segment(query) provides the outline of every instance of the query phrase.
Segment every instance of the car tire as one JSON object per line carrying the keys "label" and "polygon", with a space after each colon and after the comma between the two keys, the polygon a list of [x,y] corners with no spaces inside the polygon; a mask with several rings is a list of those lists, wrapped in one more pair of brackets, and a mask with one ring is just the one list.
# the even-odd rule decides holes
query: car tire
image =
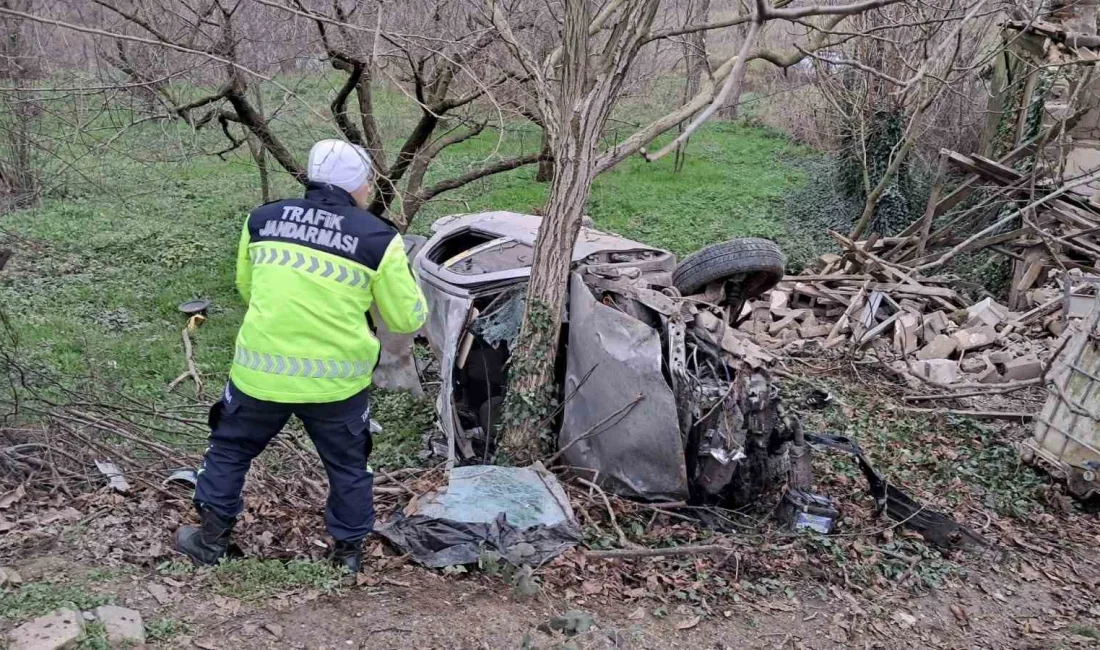
{"label": "car tire", "polygon": [[754,298],[775,286],[784,276],[785,259],[777,244],[769,240],[758,238],[739,238],[708,246],[688,256],[676,268],[672,277],[673,283],[682,295],[694,295],[713,282],[743,277],[745,284],[743,294],[745,298]]}

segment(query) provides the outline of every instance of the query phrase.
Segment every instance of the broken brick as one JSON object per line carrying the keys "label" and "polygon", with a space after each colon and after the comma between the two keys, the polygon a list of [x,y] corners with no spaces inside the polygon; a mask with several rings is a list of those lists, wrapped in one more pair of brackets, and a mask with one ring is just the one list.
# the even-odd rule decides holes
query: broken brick
{"label": "broken brick", "polygon": [[1003,375],[1005,379],[1011,381],[1029,380],[1037,378],[1041,376],[1043,371],[1043,364],[1035,355],[1029,355],[1006,362]]}
{"label": "broken brick", "polygon": [[960,350],[965,351],[982,348],[992,344],[997,340],[998,336],[997,332],[990,326],[986,325],[982,325],[958,331],[951,335]]}
{"label": "broken brick", "polygon": [[935,384],[950,384],[958,381],[958,364],[954,361],[946,359],[930,359],[917,361],[912,364],[912,369],[915,374]]}
{"label": "broken brick", "polygon": [[918,314],[906,311],[900,314],[894,326],[894,346],[897,351],[904,355],[908,355],[916,351],[918,344],[918,333],[920,329],[921,320]]}
{"label": "broken brick", "polygon": [[1003,322],[1008,316],[1009,310],[995,301],[991,298],[987,298],[967,308],[967,319],[964,325],[967,328],[983,325],[991,327],[995,327]]}
{"label": "broken brick", "polygon": [[921,360],[940,359],[946,359],[956,351],[958,347],[957,343],[952,337],[945,335],[939,334],[923,348],[917,352],[917,358]]}

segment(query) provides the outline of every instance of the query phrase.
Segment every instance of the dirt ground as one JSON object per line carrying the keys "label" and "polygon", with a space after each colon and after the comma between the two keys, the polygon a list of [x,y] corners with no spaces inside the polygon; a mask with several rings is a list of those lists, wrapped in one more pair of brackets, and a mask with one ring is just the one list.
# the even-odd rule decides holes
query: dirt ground
{"label": "dirt ground", "polygon": [[[171,532],[194,519],[189,492],[152,482],[121,496],[104,486],[81,492],[27,487],[0,493],[0,567],[17,570],[23,584],[0,586],[0,637],[22,621],[70,602],[88,610],[106,599],[142,612],[152,648],[463,648],[967,648],[1050,649],[1100,647],[1100,520],[1041,473],[1020,463],[1012,444],[1029,434],[1024,425],[977,425],[966,421],[900,414],[876,377],[864,374],[862,392],[841,392],[841,380],[823,386],[837,393],[837,403],[822,411],[804,410],[804,421],[814,431],[843,430],[859,438],[875,467],[927,506],[949,513],[982,537],[988,545],[951,550],[934,548],[916,533],[876,515],[862,478],[849,457],[815,456],[816,489],[831,495],[842,511],[839,533],[827,536],[784,533],[762,519],[756,528],[720,530],[691,519],[699,510],[663,513],[614,498],[615,522],[601,499],[571,485],[569,494],[584,529],[583,544],[535,570],[527,581],[491,567],[444,571],[420,569],[377,540],[369,544],[365,571],[356,578],[340,577],[315,560],[322,556],[324,488],[306,484],[293,473],[280,479],[269,464],[254,468],[245,493],[247,508],[234,535],[249,559],[196,571],[171,550]],[[599,560],[587,550],[622,547],[616,528],[633,544],[655,548],[718,543],[730,549],[726,554]],[[380,495],[380,519],[400,504],[402,492],[421,493],[440,476],[425,471]],[[573,637],[546,629],[564,617],[591,624]],[[787,401],[799,405],[799,390],[792,386]]]}
{"label": "dirt ground", "polygon": [[[39,546],[50,553],[14,562],[25,583],[82,584],[96,594],[111,594],[118,604],[140,610],[146,622],[172,620],[178,630],[168,638],[150,641],[150,646],[168,648],[297,648],[313,650],[348,648],[853,648],[1047,648],[1098,647],[1099,610],[1097,556],[1076,558],[1080,574],[1059,573],[1049,548],[1023,549],[973,562],[966,578],[949,580],[939,589],[914,596],[893,585],[868,589],[825,584],[811,579],[792,582],[784,592],[692,607],[679,604],[672,593],[620,598],[543,588],[530,597],[520,597],[503,580],[475,573],[457,576],[422,569],[391,559],[375,559],[355,585],[349,577],[330,594],[298,586],[262,597],[229,595],[207,572],[187,573],[126,567],[105,580],[90,581],[100,566],[83,556],[79,531],[67,527],[56,542]],[[539,630],[554,616],[578,610],[593,617],[593,628],[571,638]],[[624,571],[638,570],[646,561],[631,565],[616,560],[603,562]]]}

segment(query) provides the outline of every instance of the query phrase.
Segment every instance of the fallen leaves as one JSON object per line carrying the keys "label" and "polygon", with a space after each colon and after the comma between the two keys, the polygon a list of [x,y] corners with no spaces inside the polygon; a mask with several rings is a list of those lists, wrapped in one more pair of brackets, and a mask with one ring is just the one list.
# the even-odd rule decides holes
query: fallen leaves
{"label": "fallen leaves", "polygon": [[676,629],[682,631],[691,629],[697,626],[701,621],[701,616],[696,616],[683,620],[676,624]]}
{"label": "fallen leaves", "polygon": [[26,493],[25,487],[21,484],[14,489],[7,492],[2,496],[0,496],[0,510],[6,510],[10,508],[25,497]]}
{"label": "fallen leaves", "polygon": [[164,605],[172,601],[165,587],[158,583],[152,582],[146,585],[146,589],[148,592],[160,605]]}
{"label": "fallen leaves", "polygon": [[917,621],[916,617],[909,613],[901,610],[898,610],[893,613],[892,618],[902,629],[911,629],[916,625]]}

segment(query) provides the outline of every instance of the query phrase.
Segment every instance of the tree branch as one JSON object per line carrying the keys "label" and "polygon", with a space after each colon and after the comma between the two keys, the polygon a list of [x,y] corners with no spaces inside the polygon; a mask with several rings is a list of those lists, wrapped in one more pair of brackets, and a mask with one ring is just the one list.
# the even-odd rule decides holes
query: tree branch
{"label": "tree branch", "polygon": [[[557,128],[554,104],[550,101],[551,91],[548,83],[537,61],[529,50],[522,46],[516,38],[497,0],[487,0],[488,8],[493,26],[501,36],[509,50],[524,69],[530,78],[534,80],[536,100],[544,123],[553,137],[557,135],[552,131]],[[612,0],[611,6],[624,0]]]}
{"label": "tree branch", "polygon": [[371,204],[369,210],[376,215],[381,216],[387,211],[397,194],[396,182],[402,178],[414,160],[416,155],[431,136],[439,121],[439,115],[429,110],[423,109],[420,119],[413,131],[406,140],[398,154],[393,166],[389,169],[388,174],[377,176],[377,188]]}
{"label": "tree branch", "polygon": [[238,121],[248,128],[261,142],[287,172],[291,174],[299,183],[305,184],[307,179],[306,171],[297,161],[287,148],[272,132],[265,118],[255,110],[239,88],[233,88],[226,93],[226,98],[233,107]]}
{"label": "tree branch", "polygon": [[[143,29],[164,44],[169,44],[178,45],[174,40],[169,38],[150,24],[147,20],[139,17],[134,13],[125,12],[112,4],[103,0],[91,0],[96,4],[112,12]],[[214,50],[207,48],[196,47],[192,45],[187,48],[210,54],[214,54]]]}
{"label": "tree branch", "polygon": [[508,171],[537,162],[540,157],[540,153],[535,153],[508,159],[505,159],[476,168],[456,177],[442,181],[424,190],[420,195],[425,202],[439,194],[462,186],[481,178]]}
{"label": "tree branch", "polygon": [[862,2],[844,5],[815,5],[785,9],[769,7],[765,4],[763,15],[765,20],[775,19],[794,20],[811,16],[830,15],[850,16],[903,1],[901,0],[866,0]]}
{"label": "tree branch", "polygon": [[[337,126],[349,141],[358,145],[364,145],[363,135],[349,118],[347,111],[347,101],[352,91],[357,88],[363,76],[364,64],[358,61],[354,61],[332,58],[332,65],[338,68],[342,66],[348,73],[347,79],[330,104],[330,109]],[[336,55],[331,53],[330,58]]]}
{"label": "tree branch", "polygon": [[[728,59],[715,69],[712,78],[706,80],[701,90],[689,102],[647,125],[600,155],[596,165],[596,174],[603,173],[631,155],[662,134],[686,120],[703,108],[713,99],[717,84],[728,78],[739,58],[735,56]],[[763,59],[783,68],[793,66],[806,56],[796,49],[785,55],[764,49],[749,55],[746,60]],[[826,46],[823,33],[819,32],[812,37],[810,42],[804,49],[808,51],[816,51]],[[845,15],[829,19],[823,28],[831,29],[844,20]]]}
{"label": "tree branch", "polygon": [[644,149],[639,150],[647,162],[653,162],[662,158],[679,147],[704,123],[720,108],[726,105],[731,96],[738,98],[741,93],[741,88],[747,67],[747,61],[749,50],[755,43],[763,23],[763,18],[761,14],[761,6],[766,5],[765,1],[759,0],[757,12],[752,21],[749,32],[746,36],[738,54],[733,69],[715,98],[675,139],[653,155],[648,155]]}

